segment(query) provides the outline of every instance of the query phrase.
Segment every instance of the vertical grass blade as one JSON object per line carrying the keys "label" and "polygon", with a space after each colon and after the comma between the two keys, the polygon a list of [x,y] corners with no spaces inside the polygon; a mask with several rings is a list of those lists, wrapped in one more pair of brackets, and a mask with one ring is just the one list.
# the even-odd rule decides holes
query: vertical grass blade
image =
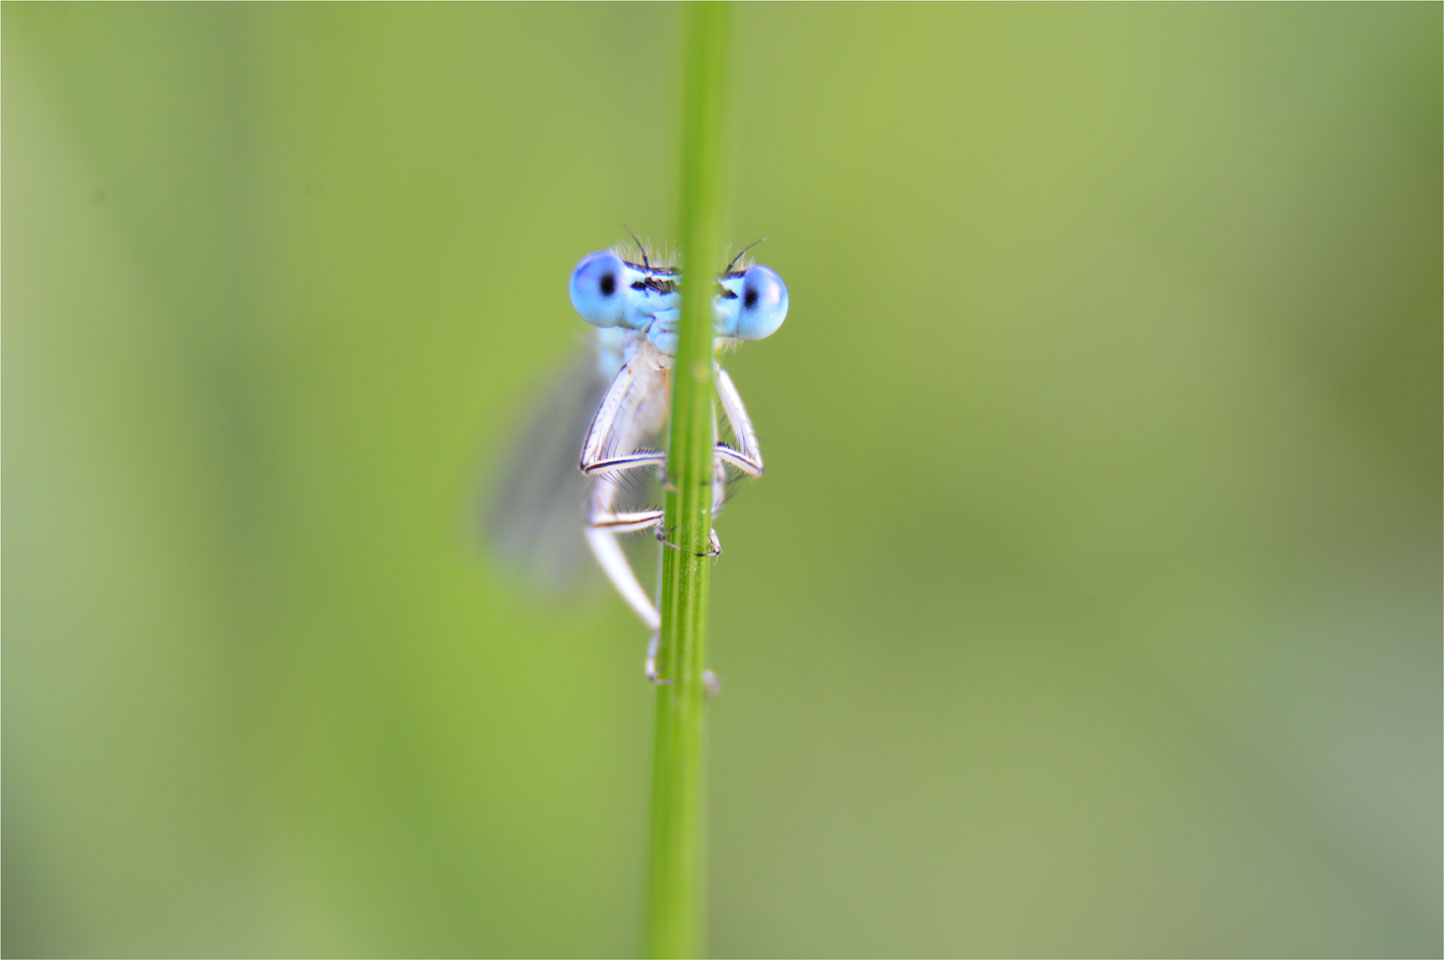
{"label": "vertical grass blade", "polygon": [[705,630],[711,560],[701,557],[709,548],[713,427],[712,273],[721,263],[726,205],[723,182],[727,156],[726,80],[731,16],[729,3],[687,3],[683,14],[680,208],[680,240],[684,271],[680,341],[674,373],[668,471],[673,486],[666,499],[665,529],[676,549],[663,549],[662,568],[660,669],[674,682],[656,689],[646,951],[654,958],[700,957],[704,933],[704,835],[703,790]]}

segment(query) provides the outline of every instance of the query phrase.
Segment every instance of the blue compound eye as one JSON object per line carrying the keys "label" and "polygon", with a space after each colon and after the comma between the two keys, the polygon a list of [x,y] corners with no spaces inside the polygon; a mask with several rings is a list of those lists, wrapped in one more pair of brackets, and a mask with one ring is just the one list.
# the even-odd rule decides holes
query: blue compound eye
{"label": "blue compound eye", "polygon": [[575,309],[588,323],[600,327],[613,327],[622,324],[627,298],[627,270],[622,260],[611,252],[602,252],[588,255],[576,267],[570,280],[570,298]]}
{"label": "blue compound eye", "polygon": [[785,319],[788,308],[788,291],[780,276],[770,268],[760,265],[754,265],[744,274],[739,295],[740,301],[738,312],[736,334],[737,338],[746,341],[761,340],[776,332]]}

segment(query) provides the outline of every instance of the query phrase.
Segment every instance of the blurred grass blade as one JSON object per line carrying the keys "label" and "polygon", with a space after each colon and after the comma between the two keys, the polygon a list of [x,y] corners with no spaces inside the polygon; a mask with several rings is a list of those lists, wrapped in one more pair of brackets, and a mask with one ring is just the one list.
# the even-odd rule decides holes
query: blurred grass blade
{"label": "blurred grass blade", "polygon": [[713,426],[713,349],[710,272],[721,260],[725,210],[723,175],[726,155],[726,68],[732,11],[727,3],[691,3],[685,7],[681,71],[683,78],[679,237],[688,280],[684,285],[679,347],[675,363],[668,472],[673,484],[666,501],[666,528],[677,549],[663,549],[661,669],[674,682],[657,688],[649,868],[647,953],[655,958],[700,956],[703,940],[704,823],[702,810],[705,637],[710,560],[702,557],[709,547]]}

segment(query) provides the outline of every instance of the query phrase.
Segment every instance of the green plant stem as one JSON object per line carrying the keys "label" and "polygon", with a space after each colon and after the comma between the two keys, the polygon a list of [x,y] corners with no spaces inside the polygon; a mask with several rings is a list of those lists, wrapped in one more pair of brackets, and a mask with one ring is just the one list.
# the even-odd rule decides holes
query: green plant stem
{"label": "green plant stem", "polygon": [[660,671],[673,682],[657,688],[656,699],[648,892],[647,953],[654,958],[700,957],[703,943],[704,816],[703,811],[705,630],[711,560],[703,556],[709,550],[712,506],[713,382],[712,271],[721,261],[725,211],[723,176],[726,158],[726,77],[731,15],[729,3],[689,3],[684,7],[683,82],[679,235],[685,273],[677,355],[674,369],[665,528],[674,549],[663,549],[662,567]]}

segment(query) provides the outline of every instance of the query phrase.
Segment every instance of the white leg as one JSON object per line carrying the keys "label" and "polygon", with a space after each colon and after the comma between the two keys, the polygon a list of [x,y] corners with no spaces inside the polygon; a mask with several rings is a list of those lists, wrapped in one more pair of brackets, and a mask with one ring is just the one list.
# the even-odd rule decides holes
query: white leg
{"label": "white leg", "polygon": [[[660,526],[664,512],[659,510],[616,511],[614,505],[618,487],[604,478],[608,474],[665,465],[666,454],[659,451],[636,451],[618,454],[610,451],[615,442],[618,416],[634,384],[634,374],[624,365],[608,388],[590,424],[581,451],[580,468],[583,473],[597,478],[589,504],[585,537],[605,575],[652,633],[645,663],[646,677],[656,685],[671,682],[660,678],[657,663],[660,634],[660,615],[655,604],[640,584],[617,539],[617,535]],[[722,443],[715,443],[717,466],[712,482],[715,508],[724,500],[726,475],[720,464],[726,462],[755,477],[761,474],[762,466],[752,425],[729,377],[718,367],[718,387],[725,414],[738,440],[740,451]],[[710,699],[721,689],[715,674],[708,669],[702,677]],[[715,529],[710,532],[710,557],[721,553],[721,547]],[[658,539],[667,542],[659,530]]]}
{"label": "white leg", "polygon": [[654,631],[660,628],[660,616],[654,603],[639,583],[616,538],[618,534],[646,529],[660,523],[661,511],[620,512],[613,509],[618,487],[603,477],[607,474],[657,465],[664,462],[666,455],[647,451],[630,452],[617,457],[606,454],[615,444],[619,414],[636,380],[630,365],[624,365],[613,379],[595,412],[582,445],[580,467],[582,473],[597,477],[588,505],[586,539],[600,566],[618,592],[649,629]]}
{"label": "white leg", "polygon": [[624,365],[614,378],[592,418],[581,450],[580,469],[585,475],[594,476],[643,467],[663,465],[667,454],[657,451],[632,451],[617,455],[606,453],[615,436],[618,416],[635,383],[635,375],[629,365]]}
{"label": "white leg", "polygon": [[650,597],[640,584],[617,539],[618,533],[643,529],[660,523],[661,511],[639,511],[632,513],[619,513],[613,510],[618,487],[607,479],[598,479],[594,484],[588,504],[587,526],[584,532],[587,542],[603,571],[623,598],[649,629],[654,631],[660,628],[660,616]]}
{"label": "white leg", "polygon": [[614,507],[618,486],[604,478],[605,474],[643,467],[662,462],[658,455],[642,452],[615,457],[604,455],[615,445],[619,413],[634,385],[635,376],[629,365],[624,365],[613,379],[592,418],[581,449],[580,468],[584,474],[597,476],[588,505],[586,539],[601,568],[618,592],[649,629],[654,631],[660,628],[660,615],[651,599],[639,583],[616,538],[619,533],[641,530],[657,524],[662,516],[658,511],[617,512]]}
{"label": "white leg", "polygon": [[660,628],[660,615],[649,597],[641,587],[614,534],[608,531],[588,528],[586,532],[587,541],[598,562],[619,593],[649,629],[656,630]]}
{"label": "white leg", "polygon": [[663,510],[652,510],[608,512],[591,513],[588,518],[588,527],[596,529],[607,530],[615,534],[637,532],[657,526],[662,521],[664,514]]}
{"label": "white leg", "polygon": [[[644,668],[645,675],[649,682],[658,685],[671,684],[673,680],[660,678],[657,663],[660,644],[660,632],[654,632],[649,643]],[[720,693],[721,687],[720,680],[712,670],[708,669],[703,672],[703,681],[708,701],[714,698]]]}
{"label": "white leg", "polygon": [[719,451],[714,458],[712,486],[713,496],[713,510],[714,516],[720,511],[726,500],[727,496],[728,476],[721,451],[726,445],[716,441],[717,430],[714,418],[714,442]]}
{"label": "white leg", "polygon": [[[623,366],[609,387],[591,422],[582,449],[580,467],[584,474],[593,476],[643,467],[664,465],[667,459],[666,452],[643,450],[604,456],[608,438],[612,437],[617,416],[633,385],[634,377],[628,366]],[[753,477],[760,477],[764,471],[757,434],[739,394],[726,370],[718,366],[716,370],[716,389],[726,417],[737,439],[739,450],[720,442],[715,444],[716,457]]]}
{"label": "white leg", "polygon": [[[655,605],[640,584],[617,539],[619,533],[637,531],[660,525],[663,515],[661,510],[622,512],[611,510],[617,491],[616,485],[605,480],[597,480],[589,503],[588,526],[585,531],[586,539],[600,566],[618,592],[639,617],[652,634],[644,666],[647,679],[654,684],[664,684],[672,681],[660,678],[657,663],[660,629],[660,615]],[[721,686],[710,670],[703,675],[709,698],[715,695]],[[713,530],[712,545],[714,553],[720,552],[720,545]]]}
{"label": "white leg", "polygon": [[[709,533],[709,551],[696,555],[701,558],[720,556],[722,549],[720,545],[720,540],[714,527]],[[666,547],[675,550],[681,550],[680,546],[667,539],[665,530],[659,529],[657,533],[657,540]],[[714,493],[714,503],[716,496]]]}
{"label": "white leg", "polygon": [[[714,515],[720,510],[726,499],[727,474],[723,466],[723,450],[731,452],[731,448],[717,441],[717,426],[714,415],[713,431],[715,451],[713,465],[714,470],[711,482]],[[714,527],[709,534],[709,551],[698,556],[713,557],[721,555],[720,540]],[[656,537],[663,545],[672,549],[680,549],[678,545],[667,539],[665,530],[659,529]]]}
{"label": "white leg", "polygon": [[754,478],[763,475],[764,467],[756,432],[739,394],[730,377],[724,369],[718,366],[715,371],[716,388],[725,415],[738,443],[736,450],[723,443],[717,444],[717,454],[720,459]]}

